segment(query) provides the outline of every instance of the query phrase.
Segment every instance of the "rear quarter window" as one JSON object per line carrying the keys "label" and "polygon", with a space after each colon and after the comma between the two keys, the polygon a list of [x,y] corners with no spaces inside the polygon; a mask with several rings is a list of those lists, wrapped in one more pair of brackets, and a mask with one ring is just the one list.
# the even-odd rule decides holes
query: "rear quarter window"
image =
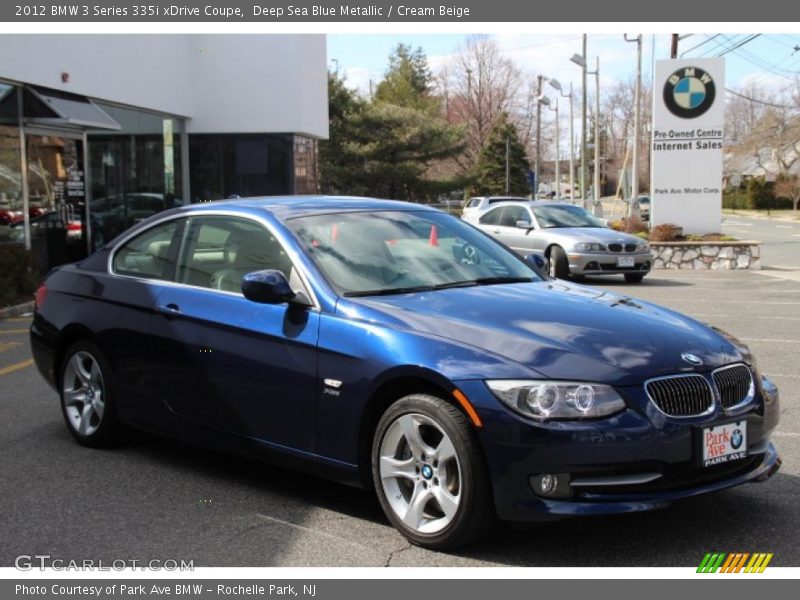
{"label": "rear quarter window", "polygon": [[169,279],[173,277],[175,266],[175,237],[180,221],[176,219],[151,228],[124,243],[115,253],[112,264],[112,270],[116,274],[155,279]]}

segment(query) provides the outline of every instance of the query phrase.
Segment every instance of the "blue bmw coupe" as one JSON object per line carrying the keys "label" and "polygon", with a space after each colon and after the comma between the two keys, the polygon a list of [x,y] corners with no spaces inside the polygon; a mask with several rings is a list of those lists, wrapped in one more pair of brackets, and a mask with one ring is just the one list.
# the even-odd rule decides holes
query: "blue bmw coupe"
{"label": "blue bmw coupe", "polygon": [[760,373],[747,348],[731,336],[657,305],[549,278],[541,256],[521,257],[470,225],[437,210],[400,202],[344,197],[288,197],[227,201],[176,208],[140,223],[85,260],[53,270],[38,289],[30,342],[39,371],[58,392],[63,415],[71,435],[87,446],[111,445],[132,427],[374,489],[389,520],[413,543],[442,550],[473,541],[496,520],[524,521],[647,510],[683,498],[769,478],[781,465],[769,436],[779,419],[778,389]]}

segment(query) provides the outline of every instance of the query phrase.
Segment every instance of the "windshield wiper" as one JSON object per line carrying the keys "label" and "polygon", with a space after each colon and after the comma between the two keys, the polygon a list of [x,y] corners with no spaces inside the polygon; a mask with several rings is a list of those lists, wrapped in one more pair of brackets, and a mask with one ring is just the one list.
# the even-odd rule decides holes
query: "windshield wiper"
{"label": "windshield wiper", "polygon": [[444,284],[440,284],[433,287],[436,289],[442,289],[450,287],[462,287],[499,284],[527,282],[532,282],[534,278],[518,276],[496,276],[492,277],[475,278],[477,279]]}
{"label": "windshield wiper", "polygon": [[470,287],[478,285],[478,282],[475,280],[464,280],[460,281],[438,284],[433,286],[435,290],[454,288],[466,287]]}
{"label": "windshield wiper", "polygon": [[444,289],[508,283],[533,282],[533,278],[527,277],[510,277],[506,276],[502,277],[488,277],[431,285],[414,286],[360,291],[345,292],[342,296],[349,297],[382,296],[438,290]]}
{"label": "windshield wiper", "polygon": [[427,285],[423,286],[415,286],[370,290],[346,292],[342,296],[349,297],[380,296],[429,291],[435,290],[434,286]]}

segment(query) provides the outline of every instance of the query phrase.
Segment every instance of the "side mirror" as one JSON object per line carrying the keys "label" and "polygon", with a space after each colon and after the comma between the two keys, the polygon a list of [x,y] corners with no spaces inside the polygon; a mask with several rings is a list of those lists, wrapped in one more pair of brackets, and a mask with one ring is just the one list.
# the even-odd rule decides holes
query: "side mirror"
{"label": "side mirror", "polygon": [[296,295],[283,273],[277,270],[263,270],[247,273],[243,278],[241,284],[242,291],[246,299],[254,302],[268,304],[278,304],[288,302],[294,299]]}
{"label": "side mirror", "polygon": [[524,220],[519,220],[517,221],[516,222],[516,227],[522,229],[530,229],[532,228],[532,224],[528,221]]}
{"label": "side mirror", "polygon": [[528,265],[532,267],[536,273],[546,280],[551,279],[550,272],[550,262],[549,260],[542,251],[535,251],[523,257]]}

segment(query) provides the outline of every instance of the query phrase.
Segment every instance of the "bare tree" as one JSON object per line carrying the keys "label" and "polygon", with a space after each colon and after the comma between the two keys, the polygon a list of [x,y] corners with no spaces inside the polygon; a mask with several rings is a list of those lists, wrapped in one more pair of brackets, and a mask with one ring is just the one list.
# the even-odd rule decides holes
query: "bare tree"
{"label": "bare tree", "polygon": [[[530,127],[526,127],[525,119],[530,120],[530,102],[520,98],[521,82],[522,78],[519,70],[510,59],[503,56],[495,42],[485,36],[472,36],[467,39],[454,56],[440,71],[439,86],[445,95],[445,109],[448,122],[466,126],[466,150],[456,161],[463,172],[469,171],[476,162],[481,149],[485,145],[493,125],[501,113],[508,113],[515,125],[519,125],[525,139],[530,135]],[[526,118],[520,122],[520,113]]]}
{"label": "bare tree", "polygon": [[785,176],[778,179],[775,184],[774,189],[775,196],[779,198],[787,198],[791,200],[793,205],[793,210],[797,211],[800,203],[800,176],[796,175],[791,176]]}
{"label": "bare tree", "polygon": [[[601,147],[606,163],[606,173],[610,179],[615,179],[617,172],[625,166],[625,160],[628,155],[627,165],[629,168],[633,139],[634,117],[635,80],[618,82],[601,96],[601,108],[600,123],[606,127],[605,136],[605,148]],[[639,134],[639,155],[642,159],[639,165],[639,179],[646,188],[650,175],[650,165],[649,138],[647,130],[643,127]],[[652,89],[648,82],[643,81],[641,91],[641,123],[646,124],[651,123],[652,103]]]}
{"label": "bare tree", "polygon": [[796,81],[790,85],[780,89],[768,89],[753,83],[729,94],[726,110],[726,140],[732,155],[747,159],[766,173],[778,176],[786,176],[795,171],[800,163],[800,82]]}

